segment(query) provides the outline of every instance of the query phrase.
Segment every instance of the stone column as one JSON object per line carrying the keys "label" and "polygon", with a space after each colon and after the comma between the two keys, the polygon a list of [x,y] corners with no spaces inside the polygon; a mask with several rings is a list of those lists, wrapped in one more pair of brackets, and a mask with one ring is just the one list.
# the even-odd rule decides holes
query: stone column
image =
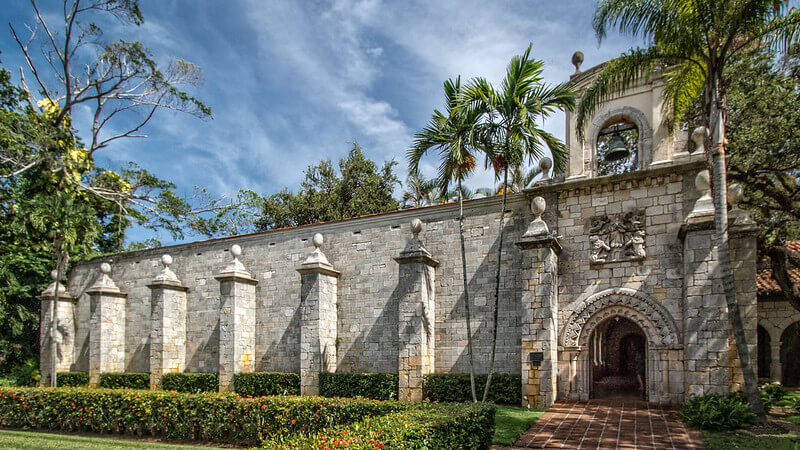
{"label": "stone column", "polygon": [[[52,345],[56,346],[56,372],[63,372],[70,371],[73,361],[75,326],[74,310],[77,299],[73,298],[62,284],[56,281],[57,271],[53,270],[50,275],[53,281],[40,295],[41,304],[40,321],[40,386],[50,386],[52,358]],[[55,302],[55,289],[58,283],[58,303],[55,314],[55,320],[51,322],[51,310]],[[55,340],[52,339],[51,326],[55,322]]]}
{"label": "stone column", "polygon": [[781,348],[781,343],[780,339],[776,339],[771,341],[771,350],[770,373],[770,382],[782,382],[782,368],[780,346]]}
{"label": "stone column", "polygon": [[684,271],[684,330],[685,394],[686,398],[707,393],[716,393],[723,394],[728,392],[730,372],[728,337],[728,312],[723,287],[720,282],[717,250],[714,237],[714,208],[710,194],[709,175],[706,170],[699,172],[695,179],[695,186],[702,194],[681,226],[680,235],[683,241]]}
{"label": "stone column", "polygon": [[323,242],[322,234],[316,233],[313,238],[315,249],[297,270],[301,275],[301,331],[300,354],[301,395],[319,395],[319,374],[325,372],[336,372],[337,362],[336,342],[337,334],[337,293],[339,272],[334,269],[320,249]]}
{"label": "stone column", "polygon": [[557,395],[558,365],[558,347],[557,343],[558,329],[557,268],[561,247],[558,241],[550,232],[547,225],[541,217],[546,208],[546,201],[541,197],[535,197],[531,202],[531,210],[535,217],[520,241],[515,244],[523,250],[522,285],[521,351],[522,405],[534,408],[548,408],[554,403]]}
{"label": "stone column", "polygon": [[169,266],[172,262],[172,257],[164,254],[161,259],[164,267],[160,274],[147,286],[151,291],[150,363],[150,389],[160,389],[162,376],[167,373],[184,371],[186,356],[186,318],[187,288],[183,286]]}
{"label": "stone column", "polygon": [[86,292],[90,297],[89,363],[89,382],[91,387],[99,387],[100,373],[113,372],[125,372],[125,350],[126,294],[122,293],[109,276],[112,267],[107,263],[101,263],[100,268],[101,275],[91,288]]}
{"label": "stone column", "polygon": [[215,279],[220,282],[219,371],[219,392],[233,391],[233,374],[243,372],[250,372],[254,371],[255,341],[255,326],[256,306],[255,291],[257,282],[245,268],[238,258],[243,253],[239,245],[233,245],[230,250],[233,259]]}
{"label": "stone column", "polygon": [[[739,203],[743,194],[742,186],[733,183],[729,188],[727,197],[731,207],[729,214],[729,242],[734,282],[736,289],[736,297],[748,345],[749,360],[753,371],[757,371],[757,288],[756,283],[758,258],[756,236],[758,232],[758,227],[745,211],[739,208]],[[729,343],[731,369],[729,387],[731,391],[744,390],[744,378],[739,359],[734,335],[730,326]]]}
{"label": "stone column", "polygon": [[396,259],[399,264],[399,283],[398,328],[399,346],[398,363],[399,385],[399,401],[423,401],[423,376],[434,372],[435,328],[435,268],[438,263],[425,248],[419,238],[423,225],[419,219],[413,219],[411,226],[413,237]]}

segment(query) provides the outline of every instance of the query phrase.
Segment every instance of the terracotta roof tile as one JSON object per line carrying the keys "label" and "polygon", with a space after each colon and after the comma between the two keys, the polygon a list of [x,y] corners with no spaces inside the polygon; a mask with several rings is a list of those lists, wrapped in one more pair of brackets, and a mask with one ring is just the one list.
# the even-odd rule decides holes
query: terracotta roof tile
{"label": "terracotta roof tile", "polygon": [[[769,258],[763,257],[759,262],[759,267],[756,280],[757,284],[757,291],[759,295],[768,295],[781,293],[781,289],[778,283],[773,277],[772,270],[769,264]],[[788,271],[790,279],[795,286],[800,285],[800,268],[792,266]],[[787,241],[785,246],[795,253],[800,254],[800,241]]]}

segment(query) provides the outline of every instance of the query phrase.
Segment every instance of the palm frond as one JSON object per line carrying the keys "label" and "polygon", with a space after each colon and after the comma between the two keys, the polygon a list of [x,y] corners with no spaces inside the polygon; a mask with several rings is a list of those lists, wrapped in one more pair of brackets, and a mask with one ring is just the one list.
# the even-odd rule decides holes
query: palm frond
{"label": "palm frond", "polygon": [[589,86],[582,93],[577,108],[577,120],[576,127],[579,138],[583,139],[586,125],[586,119],[594,115],[602,104],[616,96],[620,95],[630,87],[643,80],[649,80],[655,68],[675,61],[674,57],[665,53],[658,46],[652,46],[646,49],[633,49],[617,58],[607,62],[601,71]]}

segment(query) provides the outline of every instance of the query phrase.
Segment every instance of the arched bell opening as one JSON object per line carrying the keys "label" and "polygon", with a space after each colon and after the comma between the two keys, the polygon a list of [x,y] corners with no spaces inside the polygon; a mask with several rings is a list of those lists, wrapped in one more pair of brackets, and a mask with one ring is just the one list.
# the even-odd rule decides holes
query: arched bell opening
{"label": "arched bell opening", "polygon": [[647,338],[643,330],[633,321],[621,316],[614,316],[599,324],[592,333],[589,341],[590,377],[591,381],[590,390],[590,398],[619,398],[624,397],[645,398],[647,393]]}
{"label": "arched bell opening", "polygon": [[636,171],[639,167],[639,130],[635,122],[626,116],[617,116],[604,123],[597,136],[596,149],[597,172],[600,176],[626,173]]}

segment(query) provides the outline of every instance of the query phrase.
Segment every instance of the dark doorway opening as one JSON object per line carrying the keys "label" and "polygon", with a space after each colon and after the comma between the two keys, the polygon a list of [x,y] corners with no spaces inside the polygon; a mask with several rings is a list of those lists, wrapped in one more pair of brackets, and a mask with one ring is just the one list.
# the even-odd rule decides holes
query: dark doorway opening
{"label": "dark doorway opening", "polygon": [[771,359],[771,339],[769,333],[760,325],[757,326],[757,348],[758,378],[768,378],[772,375],[770,373]]}
{"label": "dark doorway opening", "polygon": [[795,322],[784,330],[781,336],[781,347],[780,351],[782,368],[782,384],[788,387],[800,387],[800,322]]}
{"label": "dark doorway opening", "polygon": [[645,398],[647,382],[646,378],[647,350],[646,337],[641,328],[632,321],[618,315],[609,319],[600,324],[593,332],[590,341],[590,364],[592,374],[591,378],[592,382],[591,393],[592,398],[636,397]]}

